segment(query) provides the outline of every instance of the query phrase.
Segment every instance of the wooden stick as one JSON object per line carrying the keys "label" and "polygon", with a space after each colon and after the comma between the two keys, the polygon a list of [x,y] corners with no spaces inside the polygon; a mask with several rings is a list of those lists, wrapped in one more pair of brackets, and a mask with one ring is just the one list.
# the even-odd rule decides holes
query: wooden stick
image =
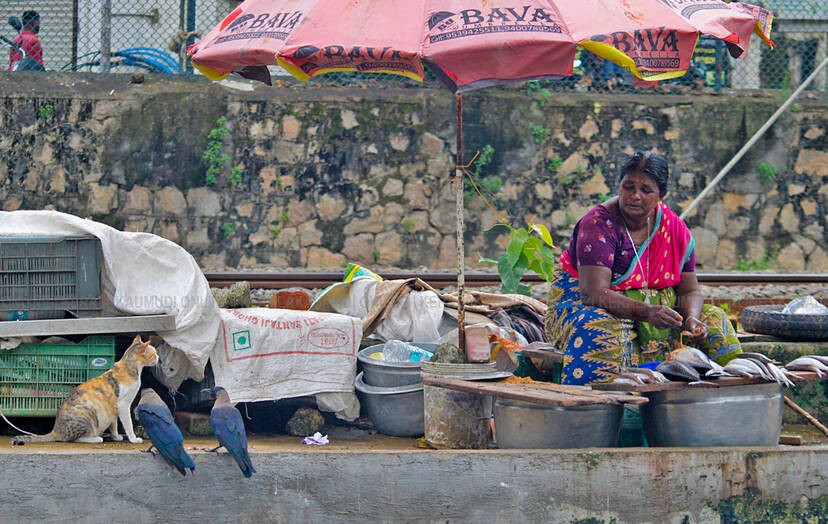
{"label": "wooden stick", "polygon": [[784,400],[787,406],[806,419],[816,427],[824,434],[828,437],[828,429],[823,425],[815,418],[799,406],[786,396],[784,396]]}

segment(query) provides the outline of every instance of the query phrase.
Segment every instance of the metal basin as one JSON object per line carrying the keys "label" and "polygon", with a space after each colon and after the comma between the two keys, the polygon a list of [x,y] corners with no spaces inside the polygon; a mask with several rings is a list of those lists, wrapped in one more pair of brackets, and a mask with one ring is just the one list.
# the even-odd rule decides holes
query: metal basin
{"label": "metal basin", "polygon": [[361,371],[356,377],[354,385],[358,396],[367,414],[377,428],[379,432],[388,435],[402,437],[415,437],[424,435],[423,384],[417,384],[392,387],[381,387],[366,385],[363,379],[363,375]]}
{"label": "metal basin", "polygon": [[556,407],[506,399],[496,398],[494,405],[494,415],[496,436],[498,447],[502,449],[512,448],[531,449],[604,447],[614,447],[618,439],[624,409],[622,405],[607,404],[567,407]]}
{"label": "metal basin", "polygon": [[[375,386],[390,387],[413,384],[418,384],[422,382],[421,373],[421,362],[396,362],[382,361],[370,358],[370,355],[376,352],[382,352],[385,344],[378,344],[360,350],[357,355],[358,361],[364,374],[364,382],[368,385]],[[410,343],[415,346],[433,352],[437,345],[433,343]]]}
{"label": "metal basin", "polygon": [[777,446],[781,430],[783,405],[781,386],[775,383],[768,383],[718,388],[689,388],[681,390],[644,393],[650,400],[640,408],[647,441],[650,446]]}

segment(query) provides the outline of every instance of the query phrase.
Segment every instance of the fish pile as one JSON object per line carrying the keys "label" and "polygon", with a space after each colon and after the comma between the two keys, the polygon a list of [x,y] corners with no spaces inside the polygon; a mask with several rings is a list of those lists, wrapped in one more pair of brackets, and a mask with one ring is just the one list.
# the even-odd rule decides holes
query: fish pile
{"label": "fish pile", "polygon": [[760,353],[744,352],[723,367],[712,360],[703,352],[696,348],[685,346],[670,353],[667,359],[652,370],[644,368],[631,368],[618,376],[613,382],[618,384],[635,385],[658,384],[673,380],[687,382],[691,385],[700,384],[712,384],[705,379],[714,379],[720,377],[736,376],[760,378],[789,387],[794,387],[793,379],[801,378],[793,371],[813,371],[821,378],[828,375],[828,356],[814,356],[800,357],[783,367],[776,361]]}

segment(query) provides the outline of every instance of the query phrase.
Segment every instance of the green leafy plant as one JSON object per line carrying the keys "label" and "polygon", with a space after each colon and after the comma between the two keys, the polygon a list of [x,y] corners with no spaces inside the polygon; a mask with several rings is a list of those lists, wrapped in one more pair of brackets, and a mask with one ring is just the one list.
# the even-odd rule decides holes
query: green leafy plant
{"label": "green leafy plant", "polygon": [[274,240],[277,239],[281,231],[281,229],[277,227],[275,227],[270,229],[272,237]]}
{"label": "green leafy plant", "polygon": [[750,261],[744,260],[740,260],[737,264],[736,269],[740,271],[762,271],[772,269],[775,267],[776,260],[778,256],[778,251],[766,252],[764,256]]}
{"label": "green leafy plant", "polygon": [[544,142],[548,139],[552,132],[553,131],[540,125],[533,125],[531,129],[531,133],[536,143],[540,144]]}
{"label": "green leafy plant", "polygon": [[227,222],[221,226],[221,229],[225,237],[225,238],[229,238],[231,236],[235,226],[233,223]]}
{"label": "green leafy plant", "polygon": [[373,250],[372,252],[372,256],[375,264],[376,263],[377,263],[379,259],[380,255],[380,251],[376,250]]}
{"label": "green leafy plant", "polygon": [[290,214],[288,210],[285,211],[279,215],[278,220],[282,223],[286,223],[290,221]]}
{"label": "green leafy plant", "polygon": [[777,169],[774,165],[764,161],[759,164],[758,169],[758,177],[762,184],[766,184],[771,182],[776,179]]}
{"label": "green leafy plant", "polygon": [[409,231],[413,230],[415,226],[415,222],[411,219],[406,219],[403,224],[404,228],[408,231]]}
{"label": "green leafy plant", "polygon": [[206,176],[206,181],[207,185],[215,185],[217,182],[217,178],[229,158],[227,154],[220,153],[225,138],[229,131],[224,127],[227,121],[226,117],[221,116],[216,122],[216,127],[210,130],[208,137],[208,144],[202,158],[207,167]]}
{"label": "green leafy plant", "polygon": [[533,271],[542,276],[547,282],[551,281],[554,271],[554,245],[550,234],[546,227],[540,224],[529,224],[528,229],[522,228],[514,228],[507,225],[510,229],[509,243],[505,252],[496,261],[489,259],[480,259],[485,263],[496,264],[502,284],[501,291],[508,294],[520,294],[531,296],[531,285],[520,283],[527,269]]}
{"label": "green leafy plant", "polygon": [[556,155],[551,158],[548,163],[547,166],[548,171],[555,173],[564,161],[560,157]]}
{"label": "green leafy plant", "polygon": [[602,194],[598,196],[598,197],[599,202],[601,203],[605,202],[611,198],[611,196],[607,194]]}
{"label": "green leafy plant", "polygon": [[38,114],[40,119],[49,121],[54,115],[54,109],[51,104],[47,104],[42,106],[38,109]]}
{"label": "green leafy plant", "polygon": [[243,172],[244,172],[241,166],[236,166],[231,169],[230,178],[231,186],[235,188],[237,186],[241,183],[242,179]]}

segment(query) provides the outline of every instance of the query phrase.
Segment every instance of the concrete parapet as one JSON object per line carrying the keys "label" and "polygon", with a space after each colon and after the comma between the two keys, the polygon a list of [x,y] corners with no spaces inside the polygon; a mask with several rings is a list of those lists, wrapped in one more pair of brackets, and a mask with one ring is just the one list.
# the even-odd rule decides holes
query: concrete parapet
{"label": "concrete parapet", "polygon": [[257,472],[251,479],[244,479],[230,456],[191,451],[197,466],[194,477],[185,479],[170,470],[160,458],[133,451],[44,451],[33,447],[0,449],[0,520],[7,522],[61,521],[90,522],[376,522],[583,522],[675,522],[770,521],[818,519],[828,511],[828,445],[789,448],[713,448],[449,451],[349,451],[315,448],[299,451],[251,452]]}

